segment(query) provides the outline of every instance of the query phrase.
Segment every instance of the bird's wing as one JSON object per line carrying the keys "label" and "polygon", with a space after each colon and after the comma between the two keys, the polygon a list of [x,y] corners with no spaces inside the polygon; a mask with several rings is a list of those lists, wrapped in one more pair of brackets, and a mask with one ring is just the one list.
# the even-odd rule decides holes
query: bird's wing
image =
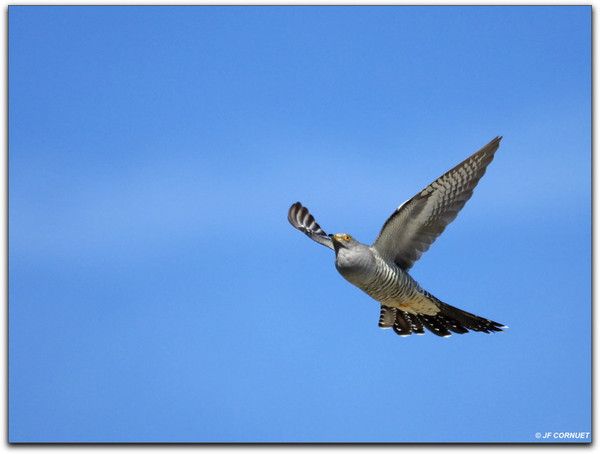
{"label": "bird's wing", "polygon": [[288,219],[292,226],[304,233],[313,240],[333,250],[334,249],[332,241],[328,234],[323,230],[315,220],[306,207],[302,206],[300,202],[295,202],[290,208],[288,214]]}
{"label": "bird's wing", "polygon": [[441,176],[397,209],[384,224],[378,237],[373,246],[382,256],[393,261],[400,267],[405,270],[409,269],[431,245],[444,230],[448,224],[454,220],[459,212],[471,196],[476,185],[485,172],[499,146],[502,137],[497,137],[489,143],[462,162]]}

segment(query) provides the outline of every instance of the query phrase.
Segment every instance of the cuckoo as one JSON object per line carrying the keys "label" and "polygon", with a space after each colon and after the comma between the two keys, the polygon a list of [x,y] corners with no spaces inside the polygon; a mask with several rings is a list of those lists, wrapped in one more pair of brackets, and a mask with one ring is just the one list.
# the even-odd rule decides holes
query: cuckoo
{"label": "cuckoo", "polygon": [[457,308],[443,302],[421,287],[407,272],[456,216],[470,198],[476,185],[484,174],[500,144],[502,137],[497,137],[489,143],[440,177],[397,208],[384,224],[375,242],[370,246],[359,242],[347,233],[327,234],[319,225],[306,207],[297,201],[289,208],[288,219],[292,226],[322,245],[335,251],[335,267],[343,277],[380,303],[379,328],[391,328],[399,335],[424,334],[424,328],[439,336],[446,337],[454,333],[464,334],[472,330],[487,333],[503,330],[504,325]]}

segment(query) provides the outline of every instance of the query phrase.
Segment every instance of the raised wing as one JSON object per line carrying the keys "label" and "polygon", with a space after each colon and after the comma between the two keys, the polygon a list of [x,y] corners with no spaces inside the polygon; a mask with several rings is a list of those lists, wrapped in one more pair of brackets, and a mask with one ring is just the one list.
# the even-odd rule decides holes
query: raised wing
{"label": "raised wing", "polygon": [[333,250],[334,249],[331,238],[329,236],[319,225],[315,220],[306,207],[302,206],[300,202],[295,202],[290,208],[288,214],[288,219],[292,226],[304,233],[313,240]]}
{"label": "raised wing", "polygon": [[431,245],[444,230],[448,224],[454,220],[459,212],[472,195],[474,189],[478,182],[485,172],[499,146],[502,137],[497,137],[489,143],[462,162],[444,174],[412,198],[400,206],[385,223],[373,246],[382,256],[393,261],[400,267],[406,270],[410,268]]}

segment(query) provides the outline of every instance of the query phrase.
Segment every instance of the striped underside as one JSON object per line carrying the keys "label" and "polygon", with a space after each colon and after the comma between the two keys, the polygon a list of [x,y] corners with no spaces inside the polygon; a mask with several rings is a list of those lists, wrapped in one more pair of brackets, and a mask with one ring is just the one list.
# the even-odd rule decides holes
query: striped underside
{"label": "striped underside", "polygon": [[444,303],[423,289],[406,273],[396,266],[387,263],[376,254],[376,267],[375,278],[361,289],[381,303],[381,311],[379,323],[380,328],[392,328],[398,335],[405,336],[412,334],[424,334],[424,328],[439,336],[450,336],[452,332],[462,334],[466,333],[470,330],[488,333],[501,330],[504,326],[496,322],[477,316]]}

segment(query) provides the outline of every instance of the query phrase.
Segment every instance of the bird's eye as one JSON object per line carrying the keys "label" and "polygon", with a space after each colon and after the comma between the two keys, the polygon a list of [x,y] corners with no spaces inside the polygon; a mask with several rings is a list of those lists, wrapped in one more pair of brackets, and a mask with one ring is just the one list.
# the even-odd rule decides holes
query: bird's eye
{"label": "bird's eye", "polygon": [[350,240],[350,236],[346,234],[347,235],[344,235],[343,239],[344,241],[348,241]]}

